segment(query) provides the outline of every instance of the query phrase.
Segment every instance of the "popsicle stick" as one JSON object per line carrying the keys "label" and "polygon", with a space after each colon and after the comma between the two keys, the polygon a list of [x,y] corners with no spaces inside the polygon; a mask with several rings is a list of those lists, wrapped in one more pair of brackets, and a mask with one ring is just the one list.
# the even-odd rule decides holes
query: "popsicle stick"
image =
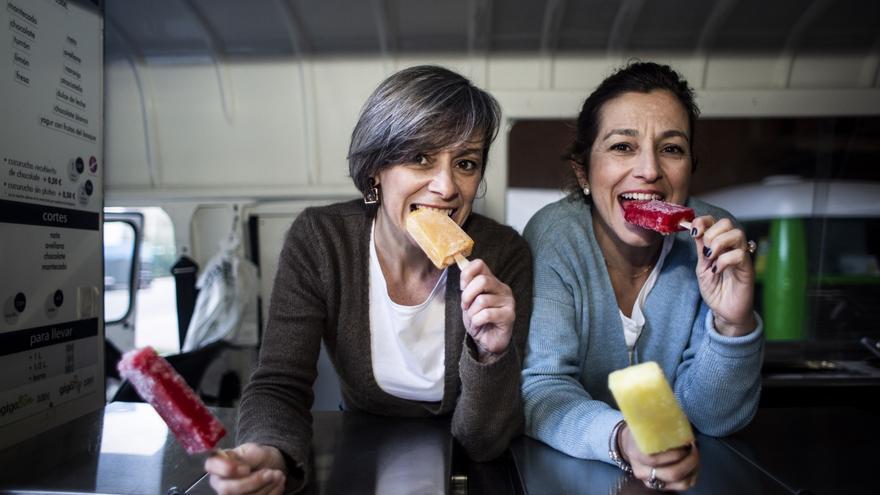
{"label": "popsicle stick", "polygon": [[454,256],[455,261],[458,266],[461,270],[463,270],[468,266],[470,262],[460,253],[456,253]]}
{"label": "popsicle stick", "polygon": [[678,225],[682,228],[688,231],[692,230],[692,226],[691,222],[685,220],[681,220]]}

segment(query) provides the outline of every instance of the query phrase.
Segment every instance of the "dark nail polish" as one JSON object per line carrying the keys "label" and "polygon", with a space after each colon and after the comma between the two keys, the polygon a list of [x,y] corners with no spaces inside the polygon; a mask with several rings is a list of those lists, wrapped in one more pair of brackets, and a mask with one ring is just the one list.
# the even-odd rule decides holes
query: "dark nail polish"
{"label": "dark nail polish", "polygon": [[713,274],[717,272],[717,266],[713,264],[711,270]]}
{"label": "dark nail polish", "polygon": [[711,250],[708,246],[704,246],[703,251],[703,253],[705,257],[709,257],[711,254]]}
{"label": "dark nail polish", "polygon": [[698,232],[696,227],[695,227],[691,229],[691,235],[692,237],[696,237]]}

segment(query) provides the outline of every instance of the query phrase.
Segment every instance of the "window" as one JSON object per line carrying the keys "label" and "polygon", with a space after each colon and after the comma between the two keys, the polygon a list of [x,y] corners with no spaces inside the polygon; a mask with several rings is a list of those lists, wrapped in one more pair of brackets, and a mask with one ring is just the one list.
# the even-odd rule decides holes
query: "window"
{"label": "window", "polygon": [[137,229],[134,223],[120,219],[105,220],[103,237],[104,247],[104,311],[105,321],[109,323],[116,323],[124,319],[130,313],[132,300],[131,286],[134,268],[133,263],[137,245]]}
{"label": "window", "polygon": [[[173,224],[167,214],[159,207],[137,208],[107,208],[105,215],[105,316],[108,337],[123,351],[133,347],[153,346],[160,354],[178,353],[179,347],[175,284],[170,270],[176,259]],[[123,339],[114,339],[114,334],[128,335]],[[131,293],[132,276],[136,285]],[[136,252],[138,263],[133,263]]]}

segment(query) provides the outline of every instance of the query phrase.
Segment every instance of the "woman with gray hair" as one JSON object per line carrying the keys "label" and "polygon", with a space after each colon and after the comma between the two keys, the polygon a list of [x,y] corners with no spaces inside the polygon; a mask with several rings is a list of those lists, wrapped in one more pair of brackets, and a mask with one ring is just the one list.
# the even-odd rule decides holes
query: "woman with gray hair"
{"label": "woman with gray hair", "polygon": [[[240,406],[237,446],[228,460],[215,456],[205,461],[212,487],[220,493],[275,493],[302,488],[309,481],[309,449],[312,432],[310,411],[318,356],[322,339],[339,376],[345,409],[389,416],[426,418],[451,415],[451,432],[475,461],[497,457],[523,426],[519,376],[531,305],[532,261],[526,242],[513,230],[471,211],[484,175],[489,148],[499,128],[500,111],[496,100],[457,73],[433,65],[405,69],[384,80],[367,101],[352,135],[349,157],[350,174],[364,199],[305,210],[293,223],[282,250],[257,369],[244,392]],[[437,269],[405,230],[405,218],[420,207],[443,210],[475,240],[469,266]]]}

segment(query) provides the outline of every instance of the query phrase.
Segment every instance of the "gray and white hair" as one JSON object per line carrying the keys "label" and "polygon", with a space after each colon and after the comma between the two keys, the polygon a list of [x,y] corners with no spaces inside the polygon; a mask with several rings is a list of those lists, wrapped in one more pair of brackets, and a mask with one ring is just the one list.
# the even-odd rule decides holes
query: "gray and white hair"
{"label": "gray and white hair", "polygon": [[475,86],[466,78],[450,70],[437,66],[422,65],[404,69],[390,76],[377,87],[365,104],[352,134],[348,157],[350,174],[356,186],[362,193],[371,187],[369,179],[386,167],[415,160],[418,155],[434,152],[460,145],[476,137],[481,137],[484,143],[482,171],[484,172],[490,146],[498,131],[501,113],[498,103],[491,95]]}

